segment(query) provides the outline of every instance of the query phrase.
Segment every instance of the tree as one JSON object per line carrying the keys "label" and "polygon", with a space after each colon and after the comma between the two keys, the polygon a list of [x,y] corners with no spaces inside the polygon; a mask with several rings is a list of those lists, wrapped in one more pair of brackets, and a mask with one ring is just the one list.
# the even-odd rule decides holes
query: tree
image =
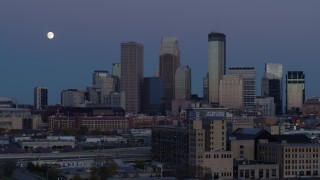
{"label": "tree", "polygon": [[6,161],[3,165],[2,170],[3,168],[3,175],[7,177],[11,177],[12,174],[16,167],[16,163],[12,161]]}
{"label": "tree", "polygon": [[55,168],[49,168],[47,174],[48,172],[48,179],[51,180],[57,180],[59,176],[59,170]]}
{"label": "tree", "polygon": [[90,168],[91,172],[91,177],[98,177],[98,179],[104,179],[112,177],[115,175],[116,175],[118,167],[116,163],[114,162],[112,158],[108,157],[99,157],[101,158],[97,158],[94,160],[93,167]]}
{"label": "tree", "polygon": [[81,125],[79,129],[78,134],[82,135],[86,135],[89,131],[88,127]]}
{"label": "tree", "polygon": [[81,176],[79,174],[75,174],[72,178],[72,180],[82,180]]}
{"label": "tree", "polygon": [[145,166],[145,163],[147,163],[143,160],[136,160],[135,163],[134,167],[138,169],[142,169],[143,170]]}

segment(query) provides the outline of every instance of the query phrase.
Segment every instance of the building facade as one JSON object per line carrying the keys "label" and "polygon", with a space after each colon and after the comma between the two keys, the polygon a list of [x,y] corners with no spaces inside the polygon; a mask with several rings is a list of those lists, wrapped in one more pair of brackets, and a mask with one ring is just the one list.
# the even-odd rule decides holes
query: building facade
{"label": "building facade", "polygon": [[79,107],[80,107],[84,106],[85,100],[85,93],[86,92],[75,89],[70,89],[66,90],[62,90],[61,95],[61,106]]}
{"label": "building facade", "polygon": [[207,74],[204,78],[203,76],[203,99],[205,102],[209,102],[209,83],[208,72]]}
{"label": "building facade", "polygon": [[261,114],[261,116],[275,116],[275,107],[274,98],[272,97],[265,97],[257,96],[254,102],[255,108],[255,110],[259,111]]}
{"label": "building facade", "polygon": [[305,76],[303,72],[304,71],[288,71],[286,77],[286,109],[287,113],[291,111],[292,108],[299,109],[300,112],[303,104],[305,100]]}
{"label": "building facade", "polygon": [[164,114],[165,110],[164,108],[165,102],[165,98],[164,79],[161,77],[145,77],[143,83],[143,112],[149,114],[156,115],[160,114]]}
{"label": "building facade", "polygon": [[112,66],[112,74],[113,76],[117,76],[117,77],[121,78],[121,63],[113,63]]}
{"label": "building facade", "polygon": [[125,43],[121,43],[121,91],[124,91],[125,95],[125,106],[126,112],[131,113],[139,113],[141,110],[142,85],[143,81],[144,64],[144,48],[141,44],[134,42],[129,42]]}
{"label": "building facade", "polygon": [[107,71],[94,71],[93,76],[93,85],[101,88],[101,98],[100,102],[108,106],[110,105],[110,93],[115,91],[115,81],[111,74]]}
{"label": "building facade", "polygon": [[282,64],[272,63],[266,63],[265,66],[265,73],[262,79],[261,84],[261,96],[269,97],[274,97],[274,101],[276,106],[276,115],[281,115],[282,113],[283,93],[283,84],[282,80],[283,68]]}
{"label": "building facade", "polygon": [[175,37],[163,37],[161,41],[160,55],[159,58],[159,76],[164,78],[165,90],[165,109],[171,111],[171,103],[173,99],[174,101],[175,89],[175,75],[176,71],[180,64],[180,52],[178,43],[178,39]]}
{"label": "building facade", "polygon": [[177,68],[175,75],[175,100],[189,100],[191,96],[191,69],[188,67],[190,66],[181,66]]}
{"label": "building facade", "polygon": [[234,108],[239,109],[243,108],[244,92],[244,81],[242,75],[236,74],[228,74],[222,76],[219,84],[219,103],[221,107],[230,108]]}
{"label": "building facade", "polygon": [[256,71],[254,67],[230,67],[228,70],[228,74],[237,74],[242,75],[243,79],[244,88],[243,92],[244,96],[243,101],[244,108],[249,109],[253,109],[254,107],[254,102],[256,95]]}
{"label": "building facade", "polygon": [[34,90],[34,108],[38,110],[41,110],[45,108],[48,104],[48,88],[46,87],[35,87]]}
{"label": "building facade", "polygon": [[209,102],[212,103],[219,103],[219,85],[221,77],[226,74],[226,38],[225,34],[212,32],[208,36],[208,66],[209,88]]}

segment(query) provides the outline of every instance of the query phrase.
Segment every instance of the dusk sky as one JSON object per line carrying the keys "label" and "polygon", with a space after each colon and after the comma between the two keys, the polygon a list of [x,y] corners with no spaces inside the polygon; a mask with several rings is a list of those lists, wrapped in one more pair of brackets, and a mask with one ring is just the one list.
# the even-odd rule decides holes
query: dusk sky
{"label": "dusk sky", "polygon": [[[91,1],[85,0],[72,0],[68,1],[60,0],[50,1],[28,0],[0,1],[0,97],[9,97],[16,98],[19,103],[33,103],[33,87],[38,86],[47,86],[49,90],[49,104],[57,104],[60,100],[60,91],[64,89],[83,89],[92,83],[92,74],[94,70],[107,70],[111,72],[111,66],[113,62],[120,62],[120,42],[135,41],[144,45],[144,76],[152,76],[159,65],[159,54],[161,37],[168,36],[178,36],[181,58],[181,64],[190,66],[192,70],[192,93],[196,93],[202,96],[202,78],[207,73],[208,49],[207,37],[209,32],[216,31],[225,33],[227,37],[227,67],[234,66],[254,66],[257,70],[257,95],[260,95],[260,84],[265,62],[283,63],[284,67],[284,82],[286,70],[303,70],[306,76],[306,97],[320,96],[320,88],[319,84],[320,76],[320,0],[297,1],[293,0],[277,1],[211,1],[167,0],[163,1],[137,0],[116,0],[112,1],[102,0]],[[49,40],[46,36],[48,31],[54,32],[56,38]]]}

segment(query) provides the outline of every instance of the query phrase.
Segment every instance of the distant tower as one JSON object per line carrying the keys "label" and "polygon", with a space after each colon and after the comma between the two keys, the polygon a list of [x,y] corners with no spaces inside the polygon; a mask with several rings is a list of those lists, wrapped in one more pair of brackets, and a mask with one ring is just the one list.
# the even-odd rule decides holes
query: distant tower
{"label": "distant tower", "polygon": [[208,63],[209,85],[209,102],[212,103],[219,104],[219,85],[221,77],[226,74],[226,38],[225,34],[212,32],[208,36]]}
{"label": "distant tower", "polygon": [[244,108],[249,109],[253,109],[254,107],[254,103],[256,95],[256,71],[254,67],[230,67],[228,70],[228,74],[237,74],[242,75],[244,83]]}
{"label": "distant tower", "polygon": [[165,88],[165,109],[171,111],[171,105],[173,99],[174,101],[175,89],[175,74],[176,70],[180,64],[180,53],[178,43],[178,41],[176,37],[163,37],[161,41],[160,55],[159,60],[159,75],[164,78]]}
{"label": "distant tower", "polygon": [[282,104],[283,100],[282,93],[283,88],[282,87],[282,78],[283,68],[282,64],[272,63],[266,63],[265,66],[265,73],[261,81],[261,95],[265,97],[274,97],[274,101],[276,106],[276,115],[281,115],[282,113]]}
{"label": "distant tower", "polygon": [[107,71],[94,71],[93,76],[93,85],[101,88],[101,100],[100,100],[102,104],[108,104],[109,102],[110,93],[115,91],[115,83],[114,79],[111,74]]}
{"label": "distant tower", "polygon": [[141,44],[134,42],[129,42],[125,43],[121,43],[121,91],[123,91],[125,95],[125,106],[126,112],[131,113],[139,113],[141,110],[142,92],[143,72],[144,68],[143,64],[144,60],[144,48]]}
{"label": "distant tower", "polygon": [[287,75],[286,76],[286,109],[287,113],[291,111],[291,108],[299,108],[299,111],[301,111],[303,103],[304,103],[305,99],[305,76],[303,72],[304,71],[288,71]]}
{"label": "distant tower", "polygon": [[48,104],[48,88],[46,87],[35,87],[34,90],[34,108],[38,110],[41,110],[45,108]]}
{"label": "distant tower", "polygon": [[177,68],[175,75],[175,100],[190,100],[191,94],[191,69],[188,67],[190,66],[181,66]]}
{"label": "distant tower", "polygon": [[113,63],[112,66],[112,75],[116,76],[120,78],[121,78],[121,63]]}
{"label": "distant tower", "polygon": [[155,115],[164,114],[164,81],[162,77],[145,77],[143,81],[143,112],[151,115]]}

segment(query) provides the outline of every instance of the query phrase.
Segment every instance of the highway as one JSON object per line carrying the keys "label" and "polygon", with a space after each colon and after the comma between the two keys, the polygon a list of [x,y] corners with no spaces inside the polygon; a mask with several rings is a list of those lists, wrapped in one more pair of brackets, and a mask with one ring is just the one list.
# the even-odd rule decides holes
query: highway
{"label": "highway", "polygon": [[104,150],[82,151],[71,152],[63,153],[30,153],[8,154],[0,154],[0,161],[3,160],[30,160],[43,159],[41,160],[50,159],[55,159],[76,158],[90,158],[102,156],[109,156],[115,159],[123,158],[127,158],[132,159],[130,158],[150,159],[151,157],[151,147],[147,146],[149,147],[144,147],[124,148],[110,149]]}

